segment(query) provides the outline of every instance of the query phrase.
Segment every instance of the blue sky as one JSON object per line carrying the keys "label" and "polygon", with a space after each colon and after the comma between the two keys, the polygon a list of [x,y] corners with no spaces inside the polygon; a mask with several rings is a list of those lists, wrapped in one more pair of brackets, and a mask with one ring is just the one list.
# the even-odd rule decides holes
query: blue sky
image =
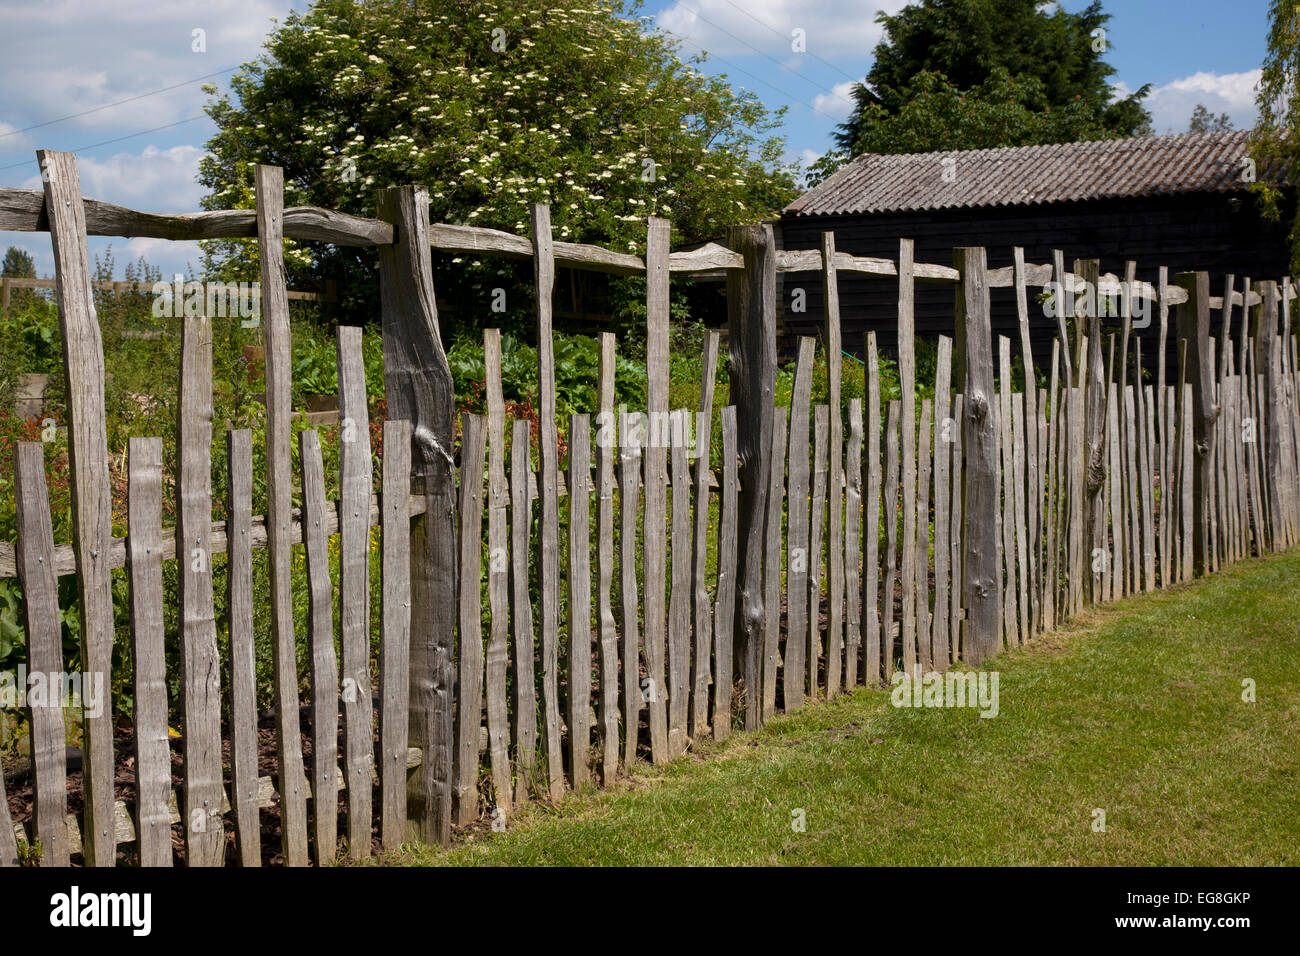
{"label": "blue sky", "polygon": [[[203,190],[193,181],[203,144],[215,129],[201,111],[205,100],[195,79],[206,74],[224,88],[231,68],[256,56],[273,19],[305,4],[300,0],[172,0],[160,5],[131,0],[0,0],[0,34],[6,39],[0,60],[0,185],[39,188],[35,148],[76,150],[85,195],[147,211],[197,211]],[[789,156],[810,161],[830,147],[832,131],[849,111],[848,88],[867,71],[880,31],[874,16],[881,10],[896,12],[907,0],[649,0],[642,11],[682,41],[682,54],[710,53],[705,70],[727,74],[733,85],[749,88],[771,106],[788,106],[785,129]],[[1238,129],[1254,122],[1253,89],[1265,48],[1268,0],[1109,0],[1108,61],[1118,70],[1115,80],[1122,90],[1154,84],[1149,104],[1157,133],[1182,132],[1196,103],[1230,115]],[[198,244],[118,239],[113,248],[119,265],[142,254],[167,275],[199,263]],[[42,276],[53,268],[48,235],[0,232],[0,247],[17,244],[33,253]],[[206,29],[206,51],[194,52],[191,39],[194,28]],[[806,53],[791,51],[794,29],[805,31]],[[1067,10],[1082,10],[1087,0],[1062,0]],[[91,238],[91,253],[102,252],[109,240]]]}

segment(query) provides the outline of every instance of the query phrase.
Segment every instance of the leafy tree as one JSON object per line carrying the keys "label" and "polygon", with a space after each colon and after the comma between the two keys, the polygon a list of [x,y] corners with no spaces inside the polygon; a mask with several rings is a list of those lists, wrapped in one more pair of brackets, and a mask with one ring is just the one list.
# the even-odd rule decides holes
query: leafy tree
{"label": "leafy tree", "polygon": [[[242,67],[231,83],[237,101],[214,94],[207,111],[219,128],[199,169],[207,208],[249,208],[255,204],[250,165],[263,161],[284,167],[286,205],[309,204],[374,216],[375,191],[391,184],[422,184],[428,188],[432,221],[492,227],[522,234],[529,230],[529,203],[550,203],[555,238],[633,251],[643,250],[647,215],[670,218],[676,242],[714,238],[729,224],[770,216],[794,196],[791,173],[782,160],[784,141],[775,134],[783,111],[769,112],[753,93],[739,92],[678,58],[675,41],[633,16],[637,3],[624,0],[575,0],[560,7],[543,0],[318,0],[304,13],[293,13],[269,36],[263,57]],[[355,298],[344,309],[370,318],[376,299],[372,252],[342,248],[296,247],[286,251],[291,277],[300,284],[343,274]],[[488,313],[492,287],[529,288],[531,282],[502,283],[510,263],[448,263],[435,255],[439,297],[458,307]],[[205,249],[208,270],[231,279],[256,277],[255,247],[246,241],[213,241]],[[528,295],[508,292],[510,309],[526,308]],[[568,292],[568,277],[560,276],[556,293]]]}
{"label": "leafy tree", "polygon": [[841,153],[884,152],[891,153],[1020,145],[1133,135],[1149,131],[1149,117],[1141,103],[1150,85],[1118,100],[1108,80],[1116,71],[1102,59],[1109,43],[1104,27],[1110,18],[1096,0],[1078,14],[1034,0],[920,0],[894,15],[878,14],[886,32],[864,81],[852,90],[856,109],[836,134],[836,146]]}
{"label": "leafy tree", "polygon": [[36,274],[34,262],[30,254],[17,246],[9,246],[6,251],[0,271],[1,276],[13,278],[35,278]]}
{"label": "leafy tree", "polygon": [[1255,159],[1257,178],[1254,186],[1264,214],[1273,219],[1292,218],[1291,237],[1293,267],[1300,268],[1300,217],[1294,201],[1297,172],[1300,168],[1300,107],[1295,98],[1300,78],[1300,11],[1292,1],[1272,0],[1267,50],[1257,91],[1256,100],[1259,113],[1251,143],[1251,156]]}
{"label": "leafy tree", "polygon": [[1202,104],[1197,104],[1194,109],[1190,118],[1188,132],[1192,133],[1225,132],[1233,129],[1233,124],[1227,113],[1222,113],[1216,117]]}

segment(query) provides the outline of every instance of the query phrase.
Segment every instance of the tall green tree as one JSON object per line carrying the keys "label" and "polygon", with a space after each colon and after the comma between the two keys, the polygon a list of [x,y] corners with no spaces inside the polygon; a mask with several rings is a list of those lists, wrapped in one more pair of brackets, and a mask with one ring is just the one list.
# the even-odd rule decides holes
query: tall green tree
{"label": "tall green tree", "polygon": [[34,262],[30,254],[17,246],[9,246],[6,251],[0,270],[0,275],[13,278],[35,278],[36,274]]}
{"label": "tall green tree", "polygon": [[890,153],[1027,145],[1140,134],[1149,130],[1150,117],[1141,104],[1150,86],[1118,99],[1109,81],[1116,71],[1103,59],[1111,41],[1105,28],[1110,19],[1097,0],[1077,14],[1038,0],[921,0],[892,15],[877,15],[885,31],[864,82],[853,88],[854,110],[835,136],[839,155]]}
{"label": "tall green tree", "polygon": [[[555,237],[631,251],[643,250],[647,215],[670,218],[677,242],[717,237],[729,223],[768,217],[795,195],[778,128],[782,114],[678,57],[675,41],[634,16],[638,5],[620,0],[574,0],[558,6],[546,0],[317,0],[305,13],[294,13],[268,37],[263,57],[242,67],[231,83],[235,98],[214,95],[207,111],[219,128],[199,169],[208,208],[246,208],[254,205],[250,165],[269,162],[284,167],[286,203],[315,205],[372,216],[378,187],[418,183],[428,187],[432,220],[527,233],[529,203],[550,203]],[[354,296],[351,312],[374,311],[372,255],[363,250],[293,247],[286,255],[295,282],[345,274]],[[444,263],[436,256],[440,297],[469,311],[488,301],[508,264]],[[255,278],[255,249],[245,242],[209,242],[207,266],[233,278]],[[507,294],[512,307],[527,299]]]}
{"label": "tall green tree", "polygon": [[1295,187],[1300,176],[1300,105],[1295,97],[1300,86],[1300,10],[1292,0],[1272,0],[1267,48],[1257,92],[1258,117],[1251,143],[1251,154],[1256,163],[1256,190],[1264,214],[1275,219],[1292,218],[1290,234],[1293,268],[1300,268],[1300,214],[1295,201]]}

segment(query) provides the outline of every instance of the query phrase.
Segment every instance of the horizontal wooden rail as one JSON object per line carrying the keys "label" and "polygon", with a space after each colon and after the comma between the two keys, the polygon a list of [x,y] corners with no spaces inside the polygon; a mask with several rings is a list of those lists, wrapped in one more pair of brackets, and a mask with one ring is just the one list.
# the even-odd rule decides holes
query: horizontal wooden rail
{"label": "horizontal wooden rail", "polygon": [[[170,291],[173,285],[160,279],[159,283],[116,281],[95,281],[90,284],[94,289],[119,293],[128,292],[152,294],[155,284],[165,284]],[[1,277],[0,282],[4,289],[4,302],[7,308],[10,289],[56,289],[56,280],[52,279],[13,277]],[[288,290],[287,295],[290,300],[315,301],[331,301],[335,296],[323,293]]]}

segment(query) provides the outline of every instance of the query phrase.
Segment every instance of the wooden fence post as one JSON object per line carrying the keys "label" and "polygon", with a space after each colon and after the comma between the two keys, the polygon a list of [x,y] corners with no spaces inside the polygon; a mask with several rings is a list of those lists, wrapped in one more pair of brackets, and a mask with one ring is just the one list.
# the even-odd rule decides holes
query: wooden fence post
{"label": "wooden fence post", "polygon": [[742,663],[746,689],[745,729],[758,729],[761,714],[760,659],[763,630],[762,547],[771,452],[776,366],[776,255],[774,235],[771,225],[729,226],[726,245],[743,255],[744,271],[728,271],[727,281],[731,398],[737,409],[741,491],[738,520],[738,539],[743,559],[738,570],[739,583],[736,628],[736,656]]}
{"label": "wooden fence post", "polygon": [[410,421],[412,438],[412,472],[416,489],[426,497],[426,512],[412,522],[411,556],[410,675],[410,744],[424,749],[417,790],[409,795],[408,808],[417,823],[419,837],[427,843],[446,843],[451,837],[452,659],[456,614],[455,489],[452,437],[454,400],[449,367],[441,341],[432,277],[427,192],[421,187],[405,186],[381,189],[377,202],[378,217],[394,226],[394,243],[379,247],[381,304],[385,367],[385,390],[389,418]]}
{"label": "wooden fence post", "polygon": [[75,155],[39,149],[37,156],[42,172],[46,211],[55,264],[56,292],[61,329],[67,402],[72,483],[74,549],[80,607],[81,664],[84,679],[101,681],[106,696],[99,714],[85,713],[84,752],[85,815],[82,830],[85,861],[93,866],[111,866],[115,863],[113,721],[108,685],[111,679],[114,625],[109,558],[112,519],[104,395],[105,368],[99,327],[93,301],[87,251],[85,212]]}
{"label": "wooden fence post", "polygon": [[1192,389],[1193,403],[1193,435],[1195,458],[1193,481],[1193,556],[1195,573],[1204,573],[1210,564],[1209,551],[1207,496],[1210,485],[1210,469],[1214,458],[1215,424],[1217,409],[1214,403],[1213,369],[1209,359],[1209,327],[1210,313],[1209,278],[1207,272],[1190,272],[1176,274],[1175,283],[1187,291],[1187,301],[1178,305],[1177,320],[1178,339],[1186,342],[1185,376]]}
{"label": "wooden fence post", "polygon": [[1000,527],[998,497],[999,489],[998,444],[994,426],[992,340],[986,254],[982,246],[955,249],[955,264],[959,271],[955,313],[957,327],[964,330],[964,406],[963,441],[965,460],[963,595],[966,617],[962,643],[963,658],[970,666],[979,666],[986,657],[998,653],[1002,622],[1002,598],[1000,585],[998,536]]}

